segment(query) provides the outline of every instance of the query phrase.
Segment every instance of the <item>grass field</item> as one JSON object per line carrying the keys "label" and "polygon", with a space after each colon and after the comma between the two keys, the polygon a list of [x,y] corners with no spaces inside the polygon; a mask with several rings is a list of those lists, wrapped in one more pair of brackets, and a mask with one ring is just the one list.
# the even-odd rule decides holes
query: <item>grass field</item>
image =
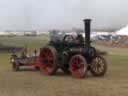
{"label": "grass field", "polygon": [[[108,70],[107,74],[103,77],[99,78],[93,77],[89,72],[86,78],[82,79],[75,79],[70,76],[63,74],[58,74],[54,76],[45,76],[43,75],[39,72],[32,69],[27,70],[27,69],[23,71],[17,72],[12,71],[11,66],[9,63],[9,58],[10,54],[8,53],[0,53],[0,96],[128,96],[128,49],[120,48],[115,48],[99,46],[95,46],[99,49],[104,50],[108,52],[108,55],[106,56],[108,63]],[[12,44],[18,46],[24,46],[26,43],[31,51],[36,48],[38,49],[39,48],[43,46],[47,43],[47,39],[46,36],[42,37],[0,37],[0,42],[7,44]]]}

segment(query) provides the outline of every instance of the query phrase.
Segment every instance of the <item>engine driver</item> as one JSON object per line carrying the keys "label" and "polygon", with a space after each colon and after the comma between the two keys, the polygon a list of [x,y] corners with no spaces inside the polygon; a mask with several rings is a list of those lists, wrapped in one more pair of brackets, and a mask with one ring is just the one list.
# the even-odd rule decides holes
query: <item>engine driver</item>
{"label": "engine driver", "polygon": [[76,38],[77,43],[82,44],[84,44],[84,39],[82,35],[80,34],[78,34]]}

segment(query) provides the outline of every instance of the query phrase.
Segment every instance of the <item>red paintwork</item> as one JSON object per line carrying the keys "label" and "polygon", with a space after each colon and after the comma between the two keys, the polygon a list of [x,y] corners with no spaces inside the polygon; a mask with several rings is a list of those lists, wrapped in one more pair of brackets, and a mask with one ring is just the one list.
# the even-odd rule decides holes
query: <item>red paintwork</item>
{"label": "red paintwork", "polygon": [[20,66],[35,66],[34,62],[33,64],[20,64]]}
{"label": "red paintwork", "polygon": [[[39,59],[40,65],[39,63],[40,69],[40,70],[43,74],[48,75],[49,75],[49,74],[53,67],[54,59],[53,55],[50,49],[48,48],[43,48],[40,53]],[[47,62],[47,64],[43,64],[43,62]]]}
{"label": "red paintwork", "polygon": [[29,64],[20,64],[20,66],[31,66],[40,67],[40,64],[39,57],[38,55],[36,59],[33,63]]}
{"label": "red paintwork", "polygon": [[[82,73],[84,65],[85,64],[81,64],[83,63],[81,59],[77,56],[73,58],[72,59],[69,63],[69,69],[73,77],[78,78],[82,77],[80,75],[84,73]],[[79,69],[81,72],[78,72]]]}

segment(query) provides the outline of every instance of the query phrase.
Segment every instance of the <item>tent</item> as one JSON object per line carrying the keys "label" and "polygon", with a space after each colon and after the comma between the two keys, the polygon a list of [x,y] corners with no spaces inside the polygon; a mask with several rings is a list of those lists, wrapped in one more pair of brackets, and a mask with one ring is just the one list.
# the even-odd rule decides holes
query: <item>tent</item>
{"label": "tent", "polygon": [[117,31],[116,30],[116,35],[119,35],[128,36],[128,25],[123,28]]}

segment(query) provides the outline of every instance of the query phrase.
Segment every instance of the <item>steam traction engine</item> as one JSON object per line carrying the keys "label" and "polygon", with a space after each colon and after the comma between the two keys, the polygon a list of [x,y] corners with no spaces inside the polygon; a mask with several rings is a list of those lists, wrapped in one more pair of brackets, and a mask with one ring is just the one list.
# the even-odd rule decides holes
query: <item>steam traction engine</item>
{"label": "steam traction engine", "polygon": [[76,78],[84,78],[86,75],[87,71],[89,71],[95,76],[102,76],[106,73],[107,69],[107,65],[106,61],[102,55],[98,52],[97,51],[94,47],[91,46],[90,41],[90,25],[91,21],[90,19],[86,19],[84,20],[85,30],[85,36],[84,41],[79,41],[81,42],[76,41],[72,36],[66,35],[64,37],[61,41],[59,40],[54,41],[50,41],[48,45],[45,47],[41,48],[38,60],[39,64],[39,68],[42,73],[46,75],[54,75],[56,72],[58,68],[62,69],[63,71],[67,73],[71,73],[72,76]]}

